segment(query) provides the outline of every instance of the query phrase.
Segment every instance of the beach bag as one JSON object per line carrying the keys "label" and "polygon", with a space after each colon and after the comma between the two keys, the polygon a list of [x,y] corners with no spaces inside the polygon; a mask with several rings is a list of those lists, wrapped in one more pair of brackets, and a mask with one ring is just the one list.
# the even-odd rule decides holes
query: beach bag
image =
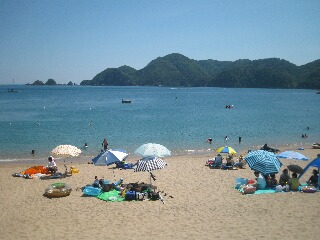
{"label": "beach bag", "polygon": [[239,186],[246,185],[248,184],[248,179],[244,178],[236,178],[236,188],[238,189],[241,187]]}
{"label": "beach bag", "polygon": [[150,195],[150,199],[153,200],[159,200],[160,198],[160,197],[159,193],[155,192],[151,192]]}
{"label": "beach bag", "polygon": [[282,192],[282,186],[281,185],[277,185],[275,189],[275,192]]}
{"label": "beach bag", "polygon": [[113,184],[103,184],[102,187],[102,191],[107,192],[111,191],[112,189],[113,191]]}
{"label": "beach bag", "polygon": [[147,198],[146,195],[147,197],[147,193],[136,192],[136,200],[140,200],[141,201]]}
{"label": "beach bag", "polygon": [[256,190],[256,187],[250,186],[247,186],[243,187],[243,193],[246,194],[254,194]]}
{"label": "beach bag", "polygon": [[134,191],[127,191],[125,196],[125,200],[129,201],[134,200],[136,200],[136,192]]}

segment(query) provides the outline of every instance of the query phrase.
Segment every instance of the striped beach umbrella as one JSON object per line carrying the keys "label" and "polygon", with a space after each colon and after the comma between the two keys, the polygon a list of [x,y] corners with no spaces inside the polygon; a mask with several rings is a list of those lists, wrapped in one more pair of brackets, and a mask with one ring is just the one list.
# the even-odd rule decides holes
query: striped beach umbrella
{"label": "striped beach umbrella", "polygon": [[245,159],[248,164],[248,165],[252,170],[261,172],[263,175],[274,174],[272,173],[277,173],[279,172],[282,165],[282,164],[274,153],[269,152],[264,150],[256,150],[258,151],[253,151],[249,152]]}
{"label": "striped beach umbrella", "polygon": [[223,146],[225,147],[221,147],[217,149],[217,152],[220,153],[235,154],[237,153],[233,148],[228,146]]}
{"label": "striped beach umbrella", "polygon": [[149,172],[150,174],[150,186],[151,184],[151,179],[156,180],[154,175],[153,175],[151,171],[164,168],[167,164],[166,163],[163,159],[156,157],[146,157],[142,159],[141,159],[137,162],[136,167],[134,170],[136,172],[142,171]]}
{"label": "striped beach umbrella", "polygon": [[276,156],[280,158],[300,160],[307,161],[308,159],[307,157],[302,154],[298,152],[292,151],[287,151],[280,153],[276,155]]}
{"label": "striped beach umbrella", "polygon": [[146,157],[142,159],[141,159],[137,162],[136,167],[134,171],[136,172],[143,171],[147,171],[149,172],[155,170],[164,168],[167,164],[166,163],[163,159],[156,157]]}

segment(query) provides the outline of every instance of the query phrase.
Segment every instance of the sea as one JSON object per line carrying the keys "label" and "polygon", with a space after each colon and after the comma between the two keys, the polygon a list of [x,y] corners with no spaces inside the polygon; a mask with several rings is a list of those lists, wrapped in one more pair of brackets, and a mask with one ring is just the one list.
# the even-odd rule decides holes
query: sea
{"label": "sea", "polygon": [[[125,150],[130,154],[134,154],[134,150],[144,143],[157,143],[165,146],[172,151],[172,155],[202,153],[216,154],[215,150],[222,146],[231,146],[237,151],[256,149],[267,143],[270,147],[289,146],[296,150],[300,146],[320,142],[320,95],[314,90],[292,89],[218,88],[205,87],[193,88],[150,87],[124,86],[44,86],[22,85],[0,85],[0,162],[45,159],[51,154],[51,150],[57,146],[63,144],[73,145],[82,149],[81,156],[90,160],[101,152],[104,137],[108,140],[110,149],[120,149]],[[213,138],[212,145],[207,142],[207,138]],[[131,103],[122,103],[122,99],[131,101]],[[9,92],[13,87],[18,92]],[[306,134],[308,138],[302,138],[302,134]],[[86,142],[88,147],[84,148]]]}

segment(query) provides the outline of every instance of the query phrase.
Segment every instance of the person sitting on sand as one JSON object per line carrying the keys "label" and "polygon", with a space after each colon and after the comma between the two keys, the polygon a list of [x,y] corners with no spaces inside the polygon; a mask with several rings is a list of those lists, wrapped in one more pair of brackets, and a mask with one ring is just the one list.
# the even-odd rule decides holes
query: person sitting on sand
{"label": "person sitting on sand", "polygon": [[232,161],[233,157],[232,155],[229,155],[226,160],[227,161],[226,164],[227,167],[232,167],[234,163],[233,159]]}
{"label": "person sitting on sand", "polygon": [[292,176],[292,177],[289,183],[290,187],[291,190],[294,191],[298,191],[299,187],[301,184],[299,183],[299,179],[297,177],[297,173],[293,173]]}
{"label": "person sitting on sand", "polygon": [[240,155],[238,159],[238,162],[237,162],[233,165],[238,168],[242,168],[240,169],[244,168],[244,165],[245,163],[242,155]]}
{"label": "person sitting on sand", "polygon": [[284,169],[282,174],[280,175],[279,184],[282,186],[284,186],[289,183],[290,179],[291,179],[288,172],[288,169]]}
{"label": "person sitting on sand", "polygon": [[48,163],[47,167],[46,167],[49,172],[52,173],[56,173],[58,169],[57,170],[57,166],[52,156],[48,157]]}
{"label": "person sitting on sand", "polygon": [[221,165],[223,160],[223,156],[222,158],[221,154],[218,154],[215,158],[214,164],[217,165]]}
{"label": "person sitting on sand", "polygon": [[275,179],[275,174],[270,174],[270,176],[267,181],[267,186],[270,187],[276,187],[278,184],[276,177]]}
{"label": "person sitting on sand", "polygon": [[256,171],[255,170],[254,174],[256,177],[256,183],[255,185],[257,189],[265,189],[266,187],[266,180],[265,178],[260,172]]}
{"label": "person sitting on sand", "polygon": [[316,187],[318,186],[318,172],[315,168],[313,171],[313,175],[311,176],[307,182],[308,184]]}
{"label": "person sitting on sand", "polygon": [[92,185],[92,186],[96,188],[100,188],[101,186],[99,180],[97,176],[95,176],[95,179]]}

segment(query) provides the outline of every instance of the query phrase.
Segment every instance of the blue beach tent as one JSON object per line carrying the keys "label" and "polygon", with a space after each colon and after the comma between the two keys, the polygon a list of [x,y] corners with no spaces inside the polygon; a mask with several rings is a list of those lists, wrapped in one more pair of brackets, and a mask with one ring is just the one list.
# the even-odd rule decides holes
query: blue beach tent
{"label": "blue beach tent", "polygon": [[121,150],[117,149],[119,150],[110,150],[103,152],[102,151],[99,155],[92,159],[93,164],[97,166],[108,166],[114,163],[123,161],[128,155],[125,150]]}
{"label": "blue beach tent", "polygon": [[309,167],[317,167],[319,172],[320,164],[320,157],[317,158],[312,161],[304,168],[304,172],[301,174],[300,174],[298,178],[302,178],[300,177],[307,171]]}

